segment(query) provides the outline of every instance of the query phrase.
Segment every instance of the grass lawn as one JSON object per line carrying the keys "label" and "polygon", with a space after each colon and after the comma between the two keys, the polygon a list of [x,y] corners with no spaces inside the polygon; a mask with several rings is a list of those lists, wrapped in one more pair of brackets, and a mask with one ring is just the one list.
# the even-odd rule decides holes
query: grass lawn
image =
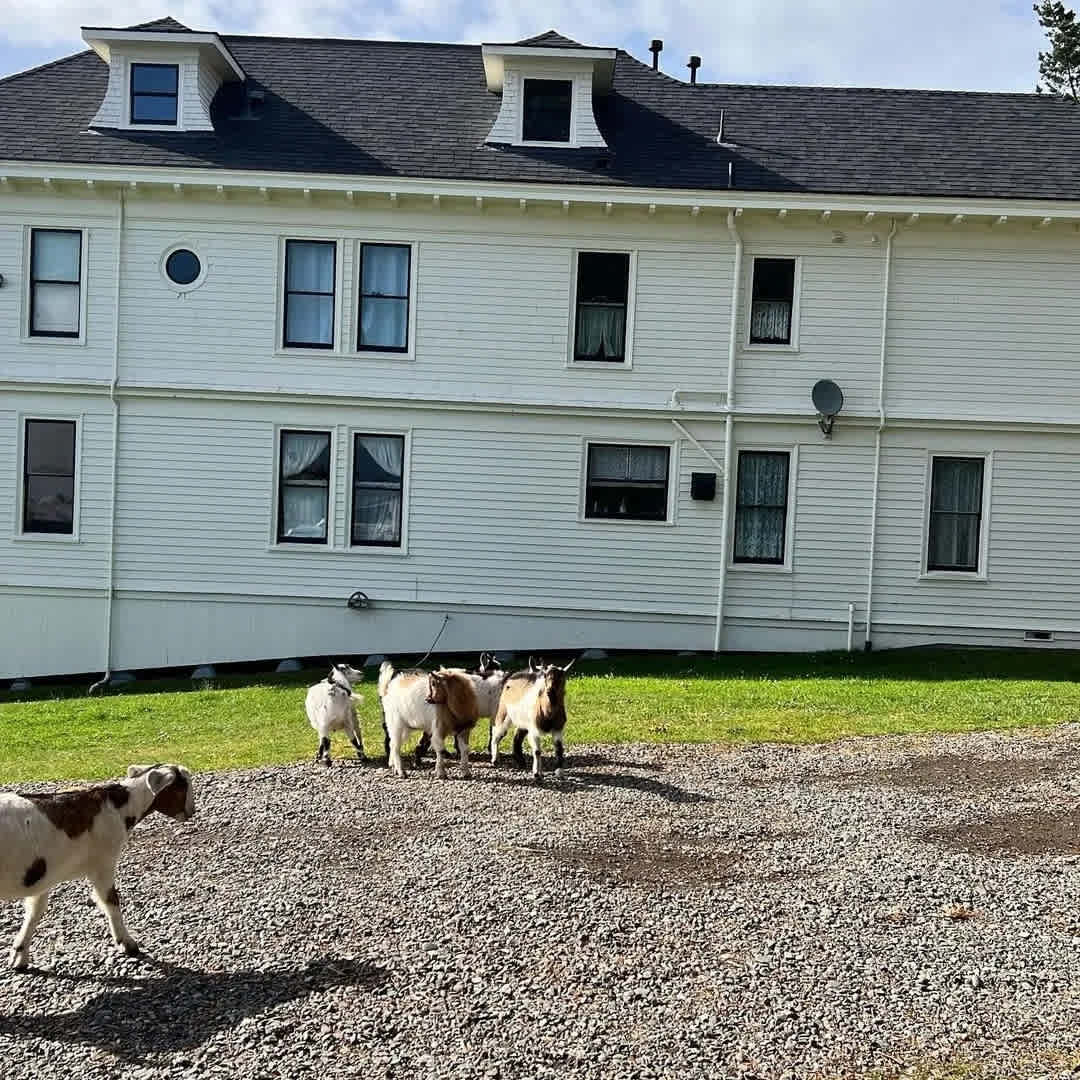
{"label": "grass lawn", "polygon": [[[1041,726],[1080,719],[1080,653],[988,650],[907,650],[889,653],[785,655],[735,654],[713,657],[636,656],[579,664],[568,686],[568,745],[587,742],[677,742],[735,744],[759,741],[813,743],[853,735],[963,731]],[[228,675],[201,689],[186,681],[142,682],[88,699],[85,686],[41,687],[21,696],[0,691],[0,783],[116,776],[131,762],[179,761],[197,770],[293,761],[313,757],[317,741],[303,714],[304,687],[324,675],[323,668],[298,675]],[[364,745],[371,755],[383,753],[373,673],[361,688]],[[335,735],[334,756],[353,754],[344,737]],[[473,738],[477,749],[486,741],[487,723],[482,721]]]}

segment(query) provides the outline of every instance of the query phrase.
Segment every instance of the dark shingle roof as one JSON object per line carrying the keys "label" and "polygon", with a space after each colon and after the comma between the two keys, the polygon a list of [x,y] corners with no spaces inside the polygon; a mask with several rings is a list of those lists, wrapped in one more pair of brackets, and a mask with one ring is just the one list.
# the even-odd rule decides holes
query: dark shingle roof
{"label": "dark shingle roof", "polygon": [[552,29],[540,34],[515,42],[514,45],[519,46],[555,48],[591,48],[559,34],[556,30]]}
{"label": "dark shingle roof", "polygon": [[[0,81],[0,159],[494,181],[541,182],[722,190],[730,183],[738,190],[892,195],[1080,199],[1080,107],[1043,95],[701,84],[692,87],[618,52],[612,92],[596,99],[596,116],[610,151],[485,146],[500,100],[486,89],[480,46],[374,41],[298,39],[224,35],[223,40],[266,99],[258,118],[236,115],[227,86],[215,102],[215,133],[156,133],[136,131],[85,132],[105,92],[107,69],[90,51]],[[725,147],[716,142],[721,113],[724,117]]]}

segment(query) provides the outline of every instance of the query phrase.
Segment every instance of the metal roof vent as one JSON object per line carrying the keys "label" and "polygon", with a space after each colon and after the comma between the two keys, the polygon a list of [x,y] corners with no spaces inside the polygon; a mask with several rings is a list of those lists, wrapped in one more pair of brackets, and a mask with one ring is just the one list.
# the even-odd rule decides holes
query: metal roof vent
{"label": "metal roof vent", "polygon": [[652,54],[652,69],[655,71],[659,69],[659,56],[663,48],[663,43],[662,39],[653,39],[650,44],[649,50]]}
{"label": "metal roof vent", "polygon": [[697,71],[700,67],[702,62],[700,56],[695,55],[691,55],[687,65],[690,70],[690,81],[691,85],[695,85],[697,81]]}

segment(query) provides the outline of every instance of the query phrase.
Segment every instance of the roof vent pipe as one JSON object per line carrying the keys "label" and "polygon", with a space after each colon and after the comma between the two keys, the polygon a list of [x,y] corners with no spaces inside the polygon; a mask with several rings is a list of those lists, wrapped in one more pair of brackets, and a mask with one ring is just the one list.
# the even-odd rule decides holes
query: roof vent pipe
{"label": "roof vent pipe", "polygon": [[687,67],[690,69],[690,81],[691,85],[696,84],[697,78],[697,70],[701,65],[701,57],[696,55],[690,55]]}
{"label": "roof vent pipe", "polygon": [[655,71],[659,69],[659,55],[663,48],[663,43],[662,39],[653,39],[650,44],[649,50],[652,54],[652,69]]}

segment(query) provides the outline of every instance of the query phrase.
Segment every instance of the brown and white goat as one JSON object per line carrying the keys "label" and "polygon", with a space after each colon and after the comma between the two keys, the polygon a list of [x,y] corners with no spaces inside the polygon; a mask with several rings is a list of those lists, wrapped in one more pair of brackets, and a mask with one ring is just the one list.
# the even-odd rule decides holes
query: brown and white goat
{"label": "brown and white goat", "polygon": [[567,675],[575,660],[564,667],[552,664],[535,667],[530,657],[530,669],[514,673],[506,680],[490,735],[491,763],[497,764],[499,742],[511,726],[515,727],[514,760],[523,765],[521,747],[526,738],[529,742],[533,756],[532,777],[538,781],[542,778],[541,735],[549,734],[553,740],[557,778],[562,778],[564,770],[564,731],[566,723],[565,690]]}
{"label": "brown and white goat", "polygon": [[10,956],[14,968],[28,967],[31,939],[47,908],[50,891],[61,882],[86,878],[90,882],[93,898],[107,920],[114,942],[129,954],[138,953],[138,946],[124,925],[115,880],[117,862],[133,827],[155,810],[182,823],[195,813],[190,772],[179,765],[130,766],[125,779],[79,789],[40,794],[0,793],[0,900],[24,898],[25,915]]}
{"label": "brown and white goat", "polygon": [[380,670],[379,687],[388,742],[388,765],[400,778],[406,776],[400,748],[410,731],[421,731],[429,736],[436,755],[435,777],[442,779],[446,777],[444,757],[446,739],[456,741],[460,756],[462,777],[469,777],[468,736],[477,720],[477,699],[472,684],[465,676],[455,673],[395,672],[391,664],[385,661]]}
{"label": "brown and white goat", "polygon": [[[440,675],[447,672],[462,675],[470,681],[476,694],[478,717],[494,719],[503,686],[509,673],[505,670],[493,654],[485,652],[480,655],[479,665],[473,669],[440,667],[437,671]],[[431,742],[427,733],[423,734],[417,747],[415,760],[418,767]]]}

